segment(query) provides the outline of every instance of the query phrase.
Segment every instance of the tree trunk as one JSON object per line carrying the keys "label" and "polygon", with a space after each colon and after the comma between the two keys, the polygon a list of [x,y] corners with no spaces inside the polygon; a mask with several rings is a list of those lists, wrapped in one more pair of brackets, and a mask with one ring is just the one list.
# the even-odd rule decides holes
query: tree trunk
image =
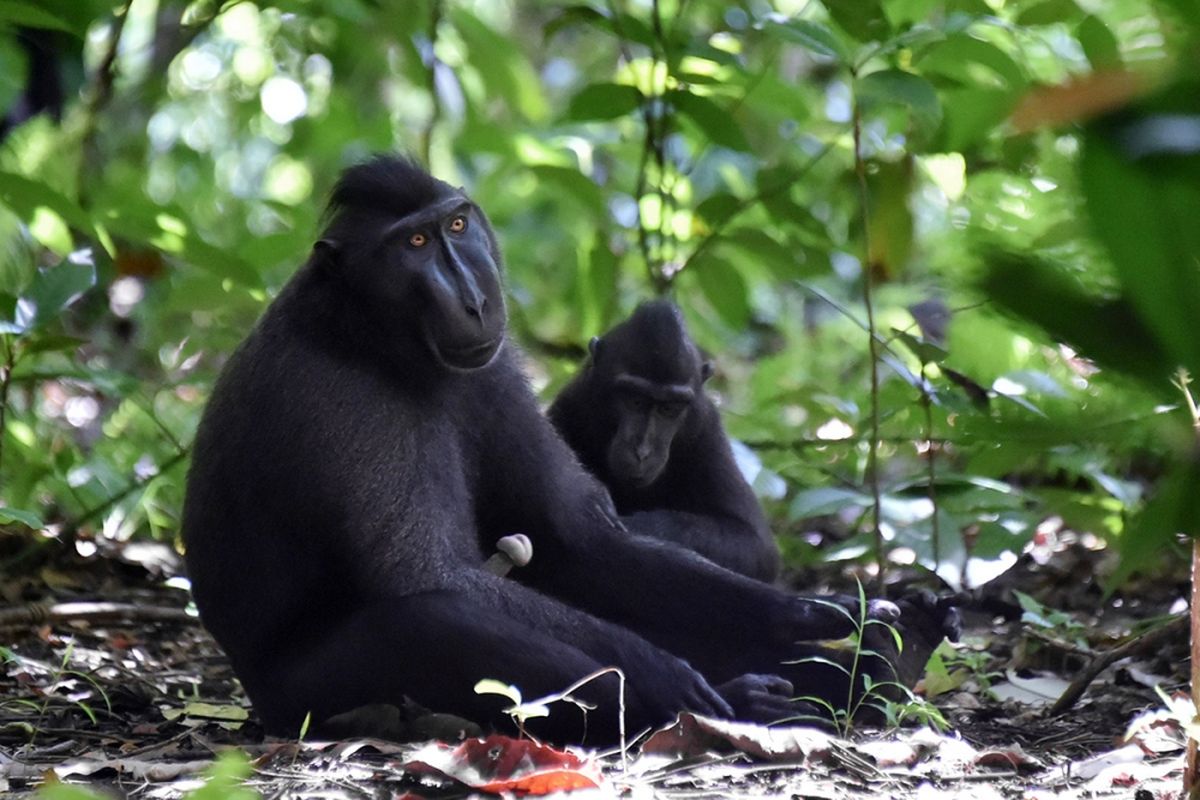
{"label": "tree trunk", "polygon": [[[1190,655],[1191,695],[1194,708],[1200,710],[1200,537],[1193,540],[1191,607],[1191,648]],[[1189,737],[1188,743],[1186,765],[1184,776],[1184,794],[1191,800],[1200,800],[1200,759],[1197,740]]]}

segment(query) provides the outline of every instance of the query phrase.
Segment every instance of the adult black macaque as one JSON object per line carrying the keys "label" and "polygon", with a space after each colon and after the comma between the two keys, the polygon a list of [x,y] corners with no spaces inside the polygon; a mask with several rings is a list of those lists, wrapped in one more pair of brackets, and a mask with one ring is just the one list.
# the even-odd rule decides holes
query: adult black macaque
{"label": "adult black macaque", "polygon": [[[504,699],[472,692],[481,677],[511,682],[529,698],[560,690],[602,666],[617,665],[628,677],[629,728],[664,722],[681,710],[761,722],[787,716],[792,686],[771,674],[803,641],[842,636],[849,626],[842,611],[734,574],[688,551],[624,532],[603,486],[586,473],[540,412],[507,338],[497,245],[485,216],[464,194],[402,159],[382,157],[346,171],[333,193],[328,227],[313,252],[223,369],[197,434],[182,524],[189,572],[201,618],[225,650],[268,731],[293,736],[309,713],[318,733],[322,721],[368,705],[399,704],[406,696],[429,708],[508,728]],[[598,707],[585,719],[568,707],[530,725],[535,734],[556,741],[610,742],[616,737],[617,683],[610,675],[575,693]],[[516,530],[530,537],[533,562],[504,579],[482,568],[499,539]],[[804,686],[800,692],[844,703],[844,687]],[[872,613],[892,619],[898,608],[879,600]]]}
{"label": "adult black macaque", "polygon": [[642,304],[629,319],[590,343],[590,359],[549,408],[548,417],[588,470],[608,487],[618,513],[631,532],[680,544],[731,570],[766,582],[776,579],[780,567],[779,552],[757,500],[737,466],[716,407],[702,389],[712,372],[712,363],[703,358],[689,336],[678,309],[667,301]]}

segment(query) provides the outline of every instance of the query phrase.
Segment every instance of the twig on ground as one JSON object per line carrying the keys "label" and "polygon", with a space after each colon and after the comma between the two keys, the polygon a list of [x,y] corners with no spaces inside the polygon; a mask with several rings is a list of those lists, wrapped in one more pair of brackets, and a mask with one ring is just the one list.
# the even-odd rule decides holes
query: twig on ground
{"label": "twig on ground", "polygon": [[1152,649],[1172,640],[1176,640],[1187,632],[1190,624],[1188,615],[1182,615],[1173,619],[1156,629],[1135,637],[1107,651],[1098,654],[1085,666],[1060,697],[1048,710],[1048,715],[1057,715],[1073,707],[1089,686],[1102,671],[1117,661],[1143,651]]}
{"label": "twig on ground", "polygon": [[180,608],[150,607],[123,603],[86,602],[44,603],[33,603],[16,607],[0,608],[0,628],[15,628],[40,625],[49,622],[84,621],[95,622],[136,621],[199,623],[199,619]]}

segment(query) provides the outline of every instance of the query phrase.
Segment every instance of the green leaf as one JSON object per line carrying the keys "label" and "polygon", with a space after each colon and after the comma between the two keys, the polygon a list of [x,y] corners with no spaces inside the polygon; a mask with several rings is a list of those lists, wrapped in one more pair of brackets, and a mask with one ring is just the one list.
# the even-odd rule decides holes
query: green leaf
{"label": "green leaf", "polygon": [[262,279],[254,268],[241,259],[220,248],[213,246],[197,236],[184,237],[181,249],[178,252],[182,259],[189,263],[248,288],[259,288],[263,286]]}
{"label": "green leaf", "polygon": [[789,236],[797,239],[807,246],[826,253],[834,249],[825,223],[815,217],[809,209],[792,198],[790,188],[794,185],[803,185],[804,177],[788,166],[760,170],[758,182],[762,205],[775,221],[787,227]]}
{"label": "green leaf", "polygon": [[934,343],[899,329],[892,328],[893,335],[923,364],[936,364],[944,360],[948,355],[948,351]]}
{"label": "green leaf", "polygon": [[907,109],[915,127],[931,133],[941,123],[942,111],[936,90],[929,81],[915,74],[896,69],[889,69],[871,73],[859,79],[856,86],[858,101],[868,113],[882,105],[899,105]]}
{"label": "green leaf", "polygon": [[682,90],[672,90],[666,93],[665,99],[674,106],[677,111],[693,122],[706,137],[714,143],[731,149],[745,152],[750,149],[744,134],[734,117],[711,99]]}
{"label": "green leaf", "polygon": [[590,6],[582,5],[576,5],[563,8],[559,14],[543,26],[542,31],[543,41],[549,41],[559,31],[579,25],[590,25],[611,33],[612,29],[611,22],[600,12]]}
{"label": "green leaf", "polygon": [[595,242],[588,251],[579,283],[578,300],[581,311],[580,334],[585,339],[601,334],[604,330],[611,310],[615,304],[619,261],[609,248],[606,236],[601,232],[595,238]]}
{"label": "green leaf", "polygon": [[454,26],[467,45],[468,60],[478,71],[480,78],[490,94],[503,98],[509,107],[527,119],[537,121],[545,118],[548,110],[539,78],[523,52],[517,48],[513,40],[494,31],[475,16],[458,6],[454,6],[449,13]]}
{"label": "green leaf", "polygon": [[477,694],[493,694],[503,696],[509,700],[515,705],[520,705],[522,700],[522,694],[518,688],[494,679],[482,679],[475,684],[474,691]]}
{"label": "green leaf", "polygon": [[60,781],[48,781],[38,788],[36,795],[39,800],[108,800],[109,795],[89,789],[82,786],[64,783]]}
{"label": "green leaf", "polygon": [[813,270],[806,268],[806,261],[803,254],[798,254],[773,238],[763,230],[758,228],[741,228],[722,236],[721,240],[742,251],[770,270],[780,280],[791,280],[800,277],[808,277]]}
{"label": "green leaf", "polygon": [[1017,17],[1017,24],[1023,26],[1045,25],[1072,21],[1081,17],[1083,12],[1074,0],[1045,0],[1023,10]]}
{"label": "green leaf", "polygon": [[22,355],[46,352],[72,351],[83,345],[87,344],[87,340],[65,335],[43,333],[31,336],[24,340]]}
{"label": "green leaf", "polygon": [[204,785],[188,793],[188,800],[261,800],[261,796],[253,789],[245,785],[245,781],[254,771],[246,754],[236,750],[226,750],[219,755],[214,763],[204,771],[205,779]]}
{"label": "green leaf", "polygon": [[649,47],[655,47],[657,38],[654,32],[648,24],[638,17],[625,13],[616,14],[615,19],[607,14],[586,6],[572,6],[564,9],[561,16],[550,21],[543,30],[543,35],[548,38],[560,30],[576,24],[589,26],[625,41],[632,42]]}
{"label": "green leaf", "polygon": [[830,15],[839,26],[859,42],[884,41],[891,35],[891,29],[880,0],[823,0],[822,4],[826,7]]}
{"label": "green leaf", "polygon": [[771,21],[765,26],[764,30],[780,39],[797,44],[818,55],[834,59],[841,64],[849,61],[849,53],[835,32],[827,26],[810,20],[796,19],[788,19],[784,21]]}
{"label": "green leaf", "polygon": [[1193,538],[1200,536],[1200,492],[1196,491],[1200,483],[1200,464],[1194,459],[1178,466],[1162,480],[1144,509],[1136,517],[1118,543],[1120,558],[1117,568],[1106,583],[1106,591],[1111,593],[1136,571],[1153,563],[1181,532]]}
{"label": "green leaf", "polygon": [[958,689],[970,676],[970,671],[957,667],[952,675],[945,662],[946,657],[951,657],[954,652],[951,645],[948,641],[943,641],[934,651],[927,662],[925,675],[923,679],[924,693],[926,698],[931,699]]}
{"label": "green leaf", "polygon": [[[1167,381],[1178,362],[1169,356],[1166,348],[1127,298],[1102,299],[1088,295],[1074,281],[1053,265],[1024,256],[993,252],[987,259],[987,269],[980,287],[993,301],[1042,327],[1056,339],[1070,344],[1084,354],[1100,363],[1125,372],[1161,389],[1167,389]],[[1111,335],[1120,330],[1120,336]]]}
{"label": "green leaf", "polygon": [[1118,41],[1107,25],[1096,15],[1087,15],[1076,28],[1076,36],[1080,43],[1089,62],[1094,70],[1120,69],[1123,65]]}
{"label": "green leaf", "polygon": [[742,65],[737,55],[715,47],[705,41],[694,41],[687,42],[684,49],[672,53],[674,64],[671,65],[671,74],[682,78],[686,77],[699,83],[718,84],[722,83],[721,72],[713,70],[712,66],[695,64],[690,67],[684,64],[684,56],[690,56],[690,60],[695,62],[710,61],[713,66],[729,67],[736,73]]}
{"label": "green leaf", "polygon": [[520,720],[524,720],[538,718],[544,718],[550,716],[550,708],[545,704],[534,702],[519,704],[509,712],[515,717]]}
{"label": "green leaf", "polygon": [[14,323],[25,331],[31,331],[41,327],[57,317],[66,308],[96,284],[96,271],[89,255],[78,254],[56,266],[39,271],[28,292],[18,300]]}
{"label": "green leaf", "polygon": [[956,16],[962,15],[968,18],[988,18],[994,16],[995,12],[986,0],[947,0],[944,4],[944,13],[952,19]]}
{"label": "green leaf", "polygon": [[913,158],[907,156],[893,162],[877,161],[868,177],[871,214],[869,218],[870,244],[869,261],[873,274],[890,279],[902,273],[910,260],[913,237],[913,217],[909,205],[914,183]]}
{"label": "green leaf", "polygon": [[695,207],[694,214],[705,222],[710,230],[722,225],[735,215],[741,207],[742,201],[734,195],[727,193],[718,193],[708,197]]}
{"label": "green leaf", "polygon": [[[817,664],[833,668],[845,675],[850,675],[849,669],[844,665],[827,657],[814,655],[799,658],[785,660],[780,663],[792,665],[809,664]],[[828,706],[832,709],[828,702],[816,697],[811,697],[801,696],[795,699],[803,701],[812,702],[824,706]]]}
{"label": "green leaf", "polygon": [[0,0],[0,25],[7,25],[15,27],[37,28],[62,31],[82,37],[86,29],[86,22],[83,29],[69,21],[33,4],[16,0]]}
{"label": "green leaf", "polygon": [[683,274],[691,274],[699,285],[706,298],[726,324],[737,330],[743,329],[748,323],[751,313],[746,282],[740,271],[730,262],[709,252],[701,256],[698,262],[691,263]]}
{"label": "green leaf", "polygon": [[1016,91],[1024,89],[1028,82],[1022,69],[1007,53],[991,43],[964,33],[955,35],[934,44],[923,50],[915,62],[923,75],[935,74],[949,78],[965,86],[1006,89]]}
{"label": "green leaf", "polygon": [[610,19],[605,20],[609,29],[623,39],[642,45],[648,48],[656,48],[658,43],[658,36],[648,23],[638,16],[626,13],[621,13],[616,16],[615,22]]}
{"label": "green leaf", "polygon": [[1094,232],[1107,249],[1130,299],[1142,320],[1177,364],[1186,366],[1192,374],[1200,374],[1200,339],[1194,334],[1196,321],[1200,318],[1200,272],[1196,260],[1200,244],[1200,145],[1200,105],[1195,102],[1197,86],[1184,86],[1176,96],[1163,98],[1169,107],[1088,127],[1080,164],[1081,183]]}
{"label": "green leaf", "polygon": [[1200,0],[1164,0],[1165,4],[1176,10],[1176,19],[1184,25],[1192,29],[1193,32],[1200,32]]}
{"label": "green leaf", "polygon": [[1042,627],[1054,627],[1055,623],[1050,621],[1051,610],[1026,593],[1014,589],[1013,593],[1024,613],[1023,621],[1032,622]]}
{"label": "green leaf", "polygon": [[16,43],[14,38],[0,31],[0,115],[4,114],[21,94],[25,87],[28,75],[28,65],[26,55]]}
{"label": "green leaf", "polygon": [[111,369],[87,366],[72,366],[59,369],[45,370],[35,368],[25,369],[22,365],[14,370],[14,376],[23,380],[34,381],[73,379],[93,385],[102,394],[122,397],[138,390],[139,384],[136,378],[127,373]]}
{"label": "green leaf", "polygon": [[596,218],[603,218],[607,210],[603,191],[594,181],[576,169],[549,165],[530,166],[530,171],[537,175],[541,181],[580,203],[586,212]]}
{"label": "green leaf", "polygon": [[572,120],[608,120],[618,118],[637,110],[645,99],[638,89],[629,85],[610,83],[594,83],[585,87],[571,98],[566,117]]}
{"label": "green leaf", "polygon": [[285,264],[296,264],[306,260],[311,243],[309,237],[301,231],[292,230],[245,239],[235,250],[237,257],[253,267],[255,272],[261,272]]}
{"label": "green leaf", "polygon": [[183,716],[238,722],[248,720],[249,714],[245,707],[226,703],[221,704],[198,701],[189,702],[179,711]]}
{"label": "green leaf", "polygon": [[33,219],[36,211],[43,207],[47,208],[76,229],[98,240],[101,238],[95,227],[92,218],[76,203],[56,190],[41,182],[12,173],[0,172],[0,201],[20,217],[27,222]]}
{"label": "green leaf", "polygon": [[100,212],[99,217],[107,228],[115,234],[138,243],[148,245],[221,278],[247,288],[261,288],[263,284],[261,276],[256,269],[236,254],[210,244],[200,237],[182,209],[176,206],[152,206],[146,203],[127,202],[123,206],[110,208]]}
{"label": "green leaf", "polygon": [[18,523],[34,530],[39,530],[44,527],[44,521],[35,513],[30,511],[0,506],[0,524],[5,524]]}
{"label": "green leaf", "polygon": [[784,73],[775,74],[768,71],[757,75],[745,83],[748,93],[742,97],[741,113],[746,119],[776,120],[780,121],[789,120],[788,124],[802,125],[815,115],[823,117],[823,110],[817,105],[812,104],[808,94]]}
{"label": "green leaf", "polygon": [[910,25],[917,25],[933,18],[936,11],[940,9],[943,4],[938,0],[885,0],[884,6],[886,14],[892,25],[901,30]]}
{"label": "green leaf", "polygon": [[1014,91],[991,89],[964,89],[960,90],[943,90],[942,95],[942,107],[944,111],[944,120],[936,147],[944,151],[965,152],[986,139],[1010,115],[1020,96]]}
{"label": "green leaf", "polygon": [[763,199],[761,203],[773,220],[789,229],[789,234],[795,236],[807,246],[829,251],[834,249],[825,224],[818,220],[807,207],[795,201],[787,194],[771,194]]}
{"label": "green leaf", "polygon": [[809,518],[834,513],[851,506],[863,508],[872,505],[872,499],[863,493],[852,490],[833,487],[823,487],[801,491],[795,495],[789,507],[788,516],[792,520]]}
{"label": "green leaf", "polygon": [[[1012,530],[997,522],[976,519],[971,522],[976,528],[970,553],[971,557],[988,561],[999,561],[1009,554],[1020,553],[1035,535],[1035,529],[1032,525],[1022,530]],[[948,528],[942,527],[943,536]]]}

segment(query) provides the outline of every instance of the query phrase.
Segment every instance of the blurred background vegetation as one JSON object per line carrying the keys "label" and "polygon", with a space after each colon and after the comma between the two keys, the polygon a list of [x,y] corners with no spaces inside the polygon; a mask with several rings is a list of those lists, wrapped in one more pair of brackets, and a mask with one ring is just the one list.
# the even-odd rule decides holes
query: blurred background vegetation
{"label": "blurred background vegetation", "polygon": [[672,296],[719,367],[712,388],[792,566],[827,561],[921,563],[955,586],[977,586],[1011,566],[1034,541],[1122,546],[1121,572],[1183,560],[1183,538],[1200,520],[1194,426],[1185,373],[1200,371],[1200,340],[1193,332],[1200,307],[1200,117],[1199,0],[742,0],[594,0],[590,4],[504,0],[194,0],[3,0],[0,24],[0,567],[16,570],[65,545],[86,553],[138,537],[176,542],[189,444],[217,370],[315,240],[326,195],[341,168],[377,151],[408,152],[471,193],[492,218],[505,252],[513,336],[527,349],[535,388],[548,400],[578,365],[586,343],[652,295]]}

